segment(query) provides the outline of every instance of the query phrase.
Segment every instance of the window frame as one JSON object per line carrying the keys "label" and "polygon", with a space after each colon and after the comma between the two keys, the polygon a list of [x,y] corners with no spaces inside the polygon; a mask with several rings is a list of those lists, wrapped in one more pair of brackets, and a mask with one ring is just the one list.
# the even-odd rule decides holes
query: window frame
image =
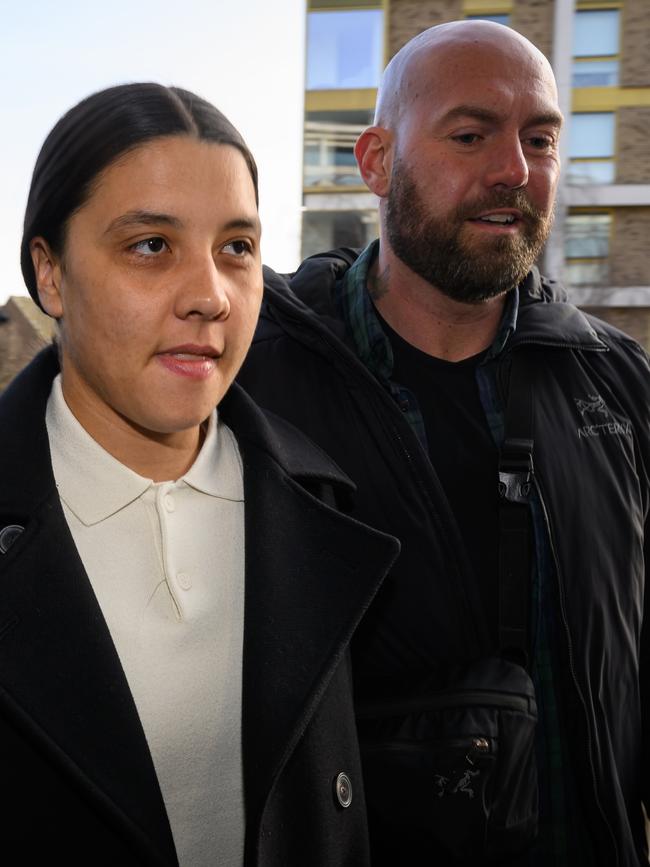
{"label": "window frame", "polygon": [[567,285],[571,288],[605,285],[609,282],[609,271],[612,239],[614,228],[614,208],[580,207],[570,209],[566,219],[579,216],[605,216],[609,218],[607,222],[608,227],[607,236],[607,251],[605,255],[595,256],[567,256],[567,235],[565,222],[564,241],[564,261],[567,268],[572,265],[596,265],[603,266],[604,270],[603,279],[598,283],[573,283],[567,278]]}

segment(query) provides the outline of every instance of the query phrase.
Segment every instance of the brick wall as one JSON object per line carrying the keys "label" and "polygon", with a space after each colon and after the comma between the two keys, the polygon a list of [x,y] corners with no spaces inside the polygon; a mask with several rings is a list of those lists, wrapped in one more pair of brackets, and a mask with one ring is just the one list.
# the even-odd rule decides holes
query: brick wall
{"label": "brick wall", "polygon": [[625,0],[622,12],[621,31],[621,59],[620,82],[622,86],[630,87],[639,86],[650,86],[650,5],[648,0]]}
{"label": "brick wall", "polygon": [[[641,183],[650,184],[650,107],[630,107],[619,109],[617,113],[617,163],[616,180],[620,183]],[[650,68],[650,55],[648,55],[648,65]]]}
{"label": "brick wall", "polygon": [[584,306],[584,310],[613,325],[628,334],[650,351],[650,307],[590,307]]}
{"label": "brick wall", "polygon": [[554,0],[515,0],[511,15],[511,26],[534,44],[550,59],[552,47],[554,8]]}
{"label": "brick wall", "polygon": [[[464,18],[463,0],[391,0],[389,8],[390,12],[388,45],[389,57],[393,56],[403,45],[416,35],[431,26]],[[526,37],[536,45],[550,58],[552,47],[554,0],[516,0],[511,15],[512,27]]]}
{"label": "brick wall", "polygon": [[613,227],[610,245],[610,284],[617,287],[632,286],[646,286],[650,284],[650,259],[648,254],[650,234],[650,207],[638,207],[634,208],[619,208],[614,211]]}
{"label": "brick wall", "polygon": [[389,34],[388,45],[390,58],[405,44],[419,33],[428,28],[435,25],[463,18],[463,7],[462,0],[391,0],[390,5]]}
{"label": "brick wall", "polygon": [[53,320],[41,313],[30,298],[10,298],[0,312],[6,319],[0,322],[0,392],[4,389],[18,372],[50,341],[55,329]]}

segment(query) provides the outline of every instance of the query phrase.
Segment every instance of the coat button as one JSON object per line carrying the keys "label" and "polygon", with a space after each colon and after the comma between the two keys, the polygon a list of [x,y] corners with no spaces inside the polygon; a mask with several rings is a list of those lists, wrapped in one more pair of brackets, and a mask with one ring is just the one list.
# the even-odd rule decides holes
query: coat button
{"label": "coat button", "polygon": [[17,525],[8,525],[0,530],[0,553],[5,554],[23,531],[24,527]]}
{"label": "coat button", "polygon": [[334,784],[335,795],[340,806],[344,808],[349,807],[352,801],[352,785],[350,779],[347,774],[341,771],[336,778]]}

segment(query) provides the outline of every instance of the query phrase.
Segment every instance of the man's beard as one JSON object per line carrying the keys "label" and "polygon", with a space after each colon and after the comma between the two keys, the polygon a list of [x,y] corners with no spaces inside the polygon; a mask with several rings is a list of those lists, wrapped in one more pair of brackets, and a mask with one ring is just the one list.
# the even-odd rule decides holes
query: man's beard
{"label": "man's beard", "polygon": [[[511,290],[524,279],[540,252],[550,232],[554,215],[533,207],[523,190],[494,190],[479,200],[464,204],[444,218],[429,215],[412,176],[401,161],[394,165],[391,188],[387,201],[386,218],[387,238],[395,255],[414,272],[449,297],[464,303],[476,304]],[[499,208],[512,208],[521,211],[520,229],[517,233],[491,237],[486,231],[484,239],[468,240],[461,237],[467,220]]]}

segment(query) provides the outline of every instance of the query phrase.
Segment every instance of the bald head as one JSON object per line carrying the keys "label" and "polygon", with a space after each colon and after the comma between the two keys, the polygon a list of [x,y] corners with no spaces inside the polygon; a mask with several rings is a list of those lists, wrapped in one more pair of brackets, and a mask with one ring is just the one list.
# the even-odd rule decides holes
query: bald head
{"label": "bald head", "polygon": [[354,146],[360,172],[368,188],[380,198],[380,265],[404,276],[405,286],[417,278],[459,302],[482,303],[514,287],[528,272],[549,233],[560,167],[558,144],[562,121],[554,78],[548,61],[529,41],[509,28],[486,21],[463,21],[430,28],[403,47],[387,67],[379,90],[375,124],[363,132]]}
{"label": "bald head", "polygon": [[416,36],[400,49],[385,69],[378,91],[374,124],[389,129],[395,129],[403,115],[411,108],[424,101],[436,100],[439,89],[444,89],[444,83],[452,67],[467,68],[467,64],[471,64],[477,76],[481,76],[481,65],[489,66],[491,56],[499,55],[507,58],[513,75],[532,74],[556,90],[553,72],[547,59],[530,41],[510,28],[488,21],[457,21],[432,27]]}

